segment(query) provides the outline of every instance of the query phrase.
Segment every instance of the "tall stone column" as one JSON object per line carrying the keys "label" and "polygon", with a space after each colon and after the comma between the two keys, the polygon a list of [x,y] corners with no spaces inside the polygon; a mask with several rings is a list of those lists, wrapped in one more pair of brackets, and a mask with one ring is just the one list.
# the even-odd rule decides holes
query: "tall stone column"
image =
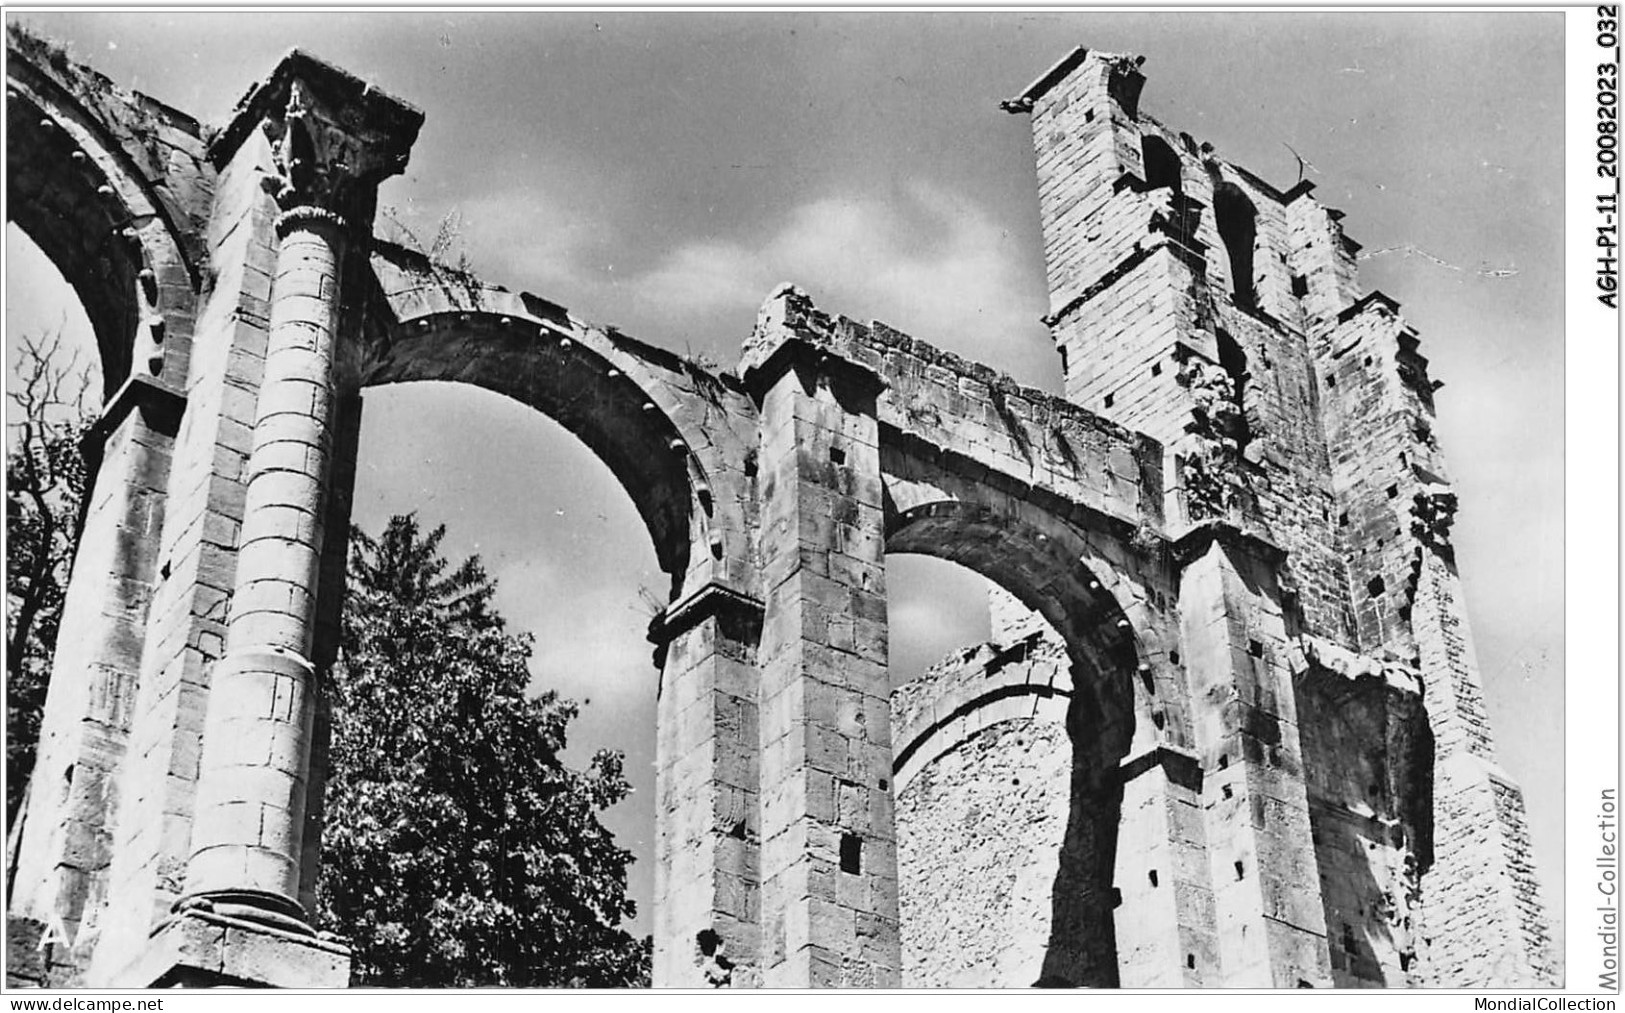
{"label": "tall stone column", "polygon": [[365,245],[380,180],[402,169],[422,115],[339,70],[296,52],[246,99],[220,143],[237,146],[267,138],[273,169],[262,182],[282,210],[275,220],[277,244],[263,373],[259,385],[225,651],[211,674],[185,884],[175,918],[159,936],[160,980],[186,982],[234,980],[291,985],[343,985],[349,962],[341,947],[316,941],[301,899],[307,832],[319,831],[306,816],[319,685],[313,654],[340,395],[335,366],[345,312],[346,255]]}
{"label": "tall stone column", "polygon": [[346,242],[344,221],[337,213],[312,205],[298,205],[280,215],[276,224],[280,245],[270,310],[269,339],[255,425],[226,653],[213,671],[186,889],[187,898],[209,898],[215,909],[290,927],[302,927],[305,915],[298,902],[306,789],[316,692],[312,650],[330,460],[339,266]]}
{"label": "tall stone column", "polygon": [[744,356],[745,376],[761,406],[759,461],[760,544],[765,607],[760,648],[761,889],[762,979],[767,987],[897,987],[900,982],[896,850],[893,814],[883,530],[876,399],[879,375],[841,353],[831,324],[800,291],[784,287],[768,300]]}

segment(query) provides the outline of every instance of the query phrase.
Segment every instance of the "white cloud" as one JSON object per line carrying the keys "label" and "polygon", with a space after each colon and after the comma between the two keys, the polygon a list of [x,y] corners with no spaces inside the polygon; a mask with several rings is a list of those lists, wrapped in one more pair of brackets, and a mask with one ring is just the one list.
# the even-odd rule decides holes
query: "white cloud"
{"label": "white cloud", "polygon": [[652,270],[636,277],[627,285],[633,298],[669,313],[703,314],[733,309],[753,309],[778,281],[794,281],[809,289],[823,307],[861,319],[876,318],[924,340],[969,355],[986,355],[989,342],[1023,342],[1047,354],[1047,340],[1037,318],[1045,303],[1040,281],[1023,272],[1015,244],[990,216],[965,198],[928,183],[913,183],[896,202],[873,198],[826,198],[793,208],[778,229],[756,245],[708,240],[681,246]]}
{"label": "white cloud", "polygon": [[[474,268],[489,280],[529,288],[593,318],[633,324],[644,338],[661,343],[697,341],[724,355],[737,344],[757,306],[778,282],[792,281],[809,290],[821,307],[862,320],[877,319],[930,343],[1009,370],[1028,382],[1051,383],[1057,367],[1047,334],[1037,319],[1047,306],[1043,278],[1000,224],[972,200],[935,184],[918,180],[889,193],[826,197],[790,208],[751,238],[697,237],[672,249],[648,268],[635,270],[623,259],[633,257],[638,238],[628,225],[551,196],[562,188],[529,178],[524,185],[484,194],[459,205],[461,246],[474,253]],[[441,209],[407,205],[395,213],[425,244],[433,238]]]}
{"label": "white cloud", "polygon": [[656,268],[636,280],[634,290],[637,297],[680,312],[704,312],[750,305],[764,297],[766,291],[761,280],[767,274],[760,260],[740,245],[701,241],[680,248]]}

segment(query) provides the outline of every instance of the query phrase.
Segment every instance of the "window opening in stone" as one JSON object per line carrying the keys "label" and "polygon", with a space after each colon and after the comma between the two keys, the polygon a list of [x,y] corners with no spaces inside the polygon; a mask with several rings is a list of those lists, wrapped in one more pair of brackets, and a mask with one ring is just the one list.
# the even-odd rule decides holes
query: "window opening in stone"
{"label": "window opening in stone", "polygon": [[1111,408],[1114,402],[1114,394],[1107,394],[1104,398],[1104,407]]}
{"label": "window opening in stone", "polygon": [[1146,176],[1146,182],[1149,188],[1171,187],[1175,192],[1181,192],[1182,182],[1180,159],[1169,144],[1156,135],[1148,134],[1142,137],[1142,150]]}
{"label": "window opening in stone", "polygon": [[837,465],[845,465],[846,457],[844,450],[833,446],[829,448],[829,458],[831,462]]}
{"label": "window opening in stone", "polygon": [[[889,536],[886,567],[894,726],[914,729],[892,743],[899,764],[893,779],[902,982],[905,987],[1006,986],[1018,981],[1067,979],[1083,987],[1105,987],[1116,969],[1111,853],[1118,823],[1114,802],[1084,805],[1101,739],[1117,733],[1094,691],[1073,695],[1075,659],[1050,623],[988,577],[983,570],[1031,581],[1007,556],[1029,550],[1019,538],[1008,543],[979,526],[967,532],[976,549],[963,564],[925,556],[923,552],[966,543],[932,519],[932,529],[903,527]],[[1007,868],[1018,868],[1018,888],[991,895],[965,832],[973,830]],[[990,720],[971,739],[957,744],[952,723],[940,721],[963,704]],[[1146,699],[1130,655],[1112,696],[1131,708],[1134,693]],[[958,582],[967,580],[978,587],[979,624],[961,606]],[[1012,980],[1010,960],[997,955],[1013,949],[1032,962],[1033,974]],[[1079,593],[1103,598],[1109,593],[1100,580],[1075,572]],[[935,709],[958,686],[974,687],[975,699]],[[945,919],[973,918],[976,931],[943,933]],[[1068,553],[1052,561],[1058,572],[1072,573],[1080,557]],[[1013,759],[994,774],[981,760],[997,756]],[[1090,668],[1083,686],[1105,681]],[[1056,893],[1077,899],[1056,910]],[[1054,552],[1048,538],[1036,540],[1040,551]],[[1143,711],[1140,720],[1148,731],[1153,719]]]}
{"label": "window opening in stone", "polygon": [[1187,969],[1195,969],[1196,965],[1196,960],[1194,954],[1186,954],[1186,965]]}
{"label": "window opening in stone", "polygon": [[1233,432],[1228,433],[1235,441],[1239,449],[1244,449],[1250,441],[1250,430],[1248,425],[1245,402],[1246,388],[1250,375],[1247,369],[1247,355],[1240,345],[1228,332],[1221,328],[1216,330],[1216,340],[1219,363],[1231,381],[1231,400],[1235,410]]}
{"label": "window opening in stone", "polygon": [[1249,640],[1248,651],[1249,655],[1253,657],[1262,657],[1263,649],[1261,642],[1254,640]]}
{"label": "window opening in stone", "polygon": [[[587,757],[598,748],[624,750],[626,775],[636,791],[597,819],[637,859],[627,868],[628,894],[643,918],[655,910],[656,822],[653,729],[656,719],[658,677],[650,659],[648,621],[669,599],[670,577],[662,571],[636,504],[612,471],[582,440],[535,408],[474,383],[410,382],[367,387],[360,433],[353,523],[375,538],[387,528],[391,516],[416,510],[420,533],[446,525],[438,553],[454,566],[475,553],[500,561],[493,610],[507,617],[510,631],[531,633],[538,647],[528,660],[530,695],[552,690],[580,705],[568,728],[571,747]],[[737,841],[755,830],[736,817],[718,828]],[[556,474],[570,474],[569,483],[551,480]]]}
{"label": "window opening in stone", "polygon": [[1059,345],[1058,347],[1061,363],[1061,368],[1063,375],[1067,375],[1069,371],[1069,359],[1068,350],[1065,345]]}
{"label": "window opening in stone", "polygon": [[1308,293],[1308,287],[1307,278],[1302,275],[1293,275],[1291,278],[1291,290],[1294,296],[1301,299],[1305,297]]}
{"label": "window opening in stone", "polygon": [[[1253,309],[1256,305],[1253,275],[1254,249],[1257,228],[1255,206],[1240,187],[1227,181],[1218,181],[1214,188],[1214,210],[1215,222],[1230,262],[1233,298],[1236,304],[1246,309]],[[1209,169],[1216,175],[1217,169]]]}
{"label": "window opening in stone", "polygon": [[1159,883],[1157,870],[1153,869],[1148,871],[1148,877],[1151,888],[1158,888]]}
{"label": "window opening in stone", "polygon": [[853,834],[843,834],[840,843],[840,867],[843,873],[856,874],[861,873],[862,855],[862,840],[860,836]]}
{"label": "window opening in stone", "polygon": [[1385,590],[1385,580],[1380,576],[1375,576],[1368,583],[1368,592],[1371,597],[1376,597],[1382,594]]}
{"label": "window opening in stone", "polygon": [[1240,881],[1245,879],[1245,868],[1243,860],[1237,860],[1233,863],[1236,879]]}

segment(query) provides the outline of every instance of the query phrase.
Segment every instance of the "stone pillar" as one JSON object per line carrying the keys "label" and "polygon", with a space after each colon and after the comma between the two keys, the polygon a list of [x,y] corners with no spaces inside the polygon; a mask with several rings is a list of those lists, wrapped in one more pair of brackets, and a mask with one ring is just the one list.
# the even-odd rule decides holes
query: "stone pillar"
{"label": "stone pillar", "polygon": [[363,407],[363,396],[347,382],[345,368],[341,366],[332,429],[333,438],[321,566],[317,580],[321,593],[318,600],[311,660],[318,675],[306,793],[300,904],[307,911],[314,911],[321,859],[321,840],[325,806],[325,784],[330,765],[332,684],[330,674],[340,649],[357,459]]}
{"label": "stone pillar", "polygon": [[761,507],[759,547],[766,607],[758,659],[760,674],[762,976],[767,987],[894,987],[900,984],[896,851],[893,814],[883,530],[876,397],[881,385],[876,373],[835,351],[832,325],[801,292],[785,287],[768,299],[744,357],[745,377],[761,407],[758,485]]}
{"label": "stone pillar", "polygon": [[42,723],[32,789],[19,818],[21,824],[8,915],[42,925],[48,984],[72,983],[85,962],[76,944],[81,935],[94,939],[93,923],[105,891],[117,798],[116,775],[126,748],[148,609],[156,579],[158,545],[174,434],[185,403],[184,396],[160,381],[137,374],[128,379],[108,405],[91,436],[100,446],[86,455],[99,458],[64,607]]}
{"label": "stone pillar", "polygon": [[1203,525],[1181,538],[1174,548],[1181,565],[1179,599],[1182,646],[1197,746],[1203,768],[1202,793],[1210,880],[1216,919],[1218,968],[1196,967],[1206,987],[1331,987],[1332,978],[1288,656],[1288,641],[1274,576],[1279,554],[1268,545],[1223,525]]}
{"label": "stone pillar", "polygon": [[664,655],[657,719],[657,815],[652,984],[658,988],[752,987],[760,984],[759,877],[760,834],[756,652],[763,615],[760,602],[714,581],[671,605],[650,630]]}
{"label": "stone pillar", "polygon": [[327,493],[340,258],[345,244],[343,220],[334,212],[303,204],[283,213],[276,222],[280,245],[270,310],[270,332],[255,424],[226,653],[213,671],[186,886],[187,898],[209,897],[218,911],[241,904],[244,915],[297,927],[305,917],[299,898],[306,784],[317,689],[311,655]]}
{"label": "stone pillar", "polygon": [[270,171],[261,182],[280,209],[264,363],[257,396],[225,651],[211,673],[184,888],[175,910],[132,975],[147,982],[199,983],[221,981],[314,986],[343,985],[349,962],[341,947],[316,941],[301,895],[312,880],[305,834],[317,827],[305,810],[320,787],[310,782],[319,690],[314,654],[325,530],[333,493],[335,439],[342,429],[335,367],[342,322],[352,320],[345,302],[346,254],[363,244],[371,223],[379,180],[402,170],[422,114],[337,69],[295,51],[247,97],[211,152],[221,162],[262,131],[270,143]]}
{"label": "stone pillar", "polygon": [[1214,928],[1214,905],[1209,881],[1200,761],[1182,749],[1160,746],[1120,766],[1123,790],[1116,848],[1115,880],[1120,897],[1115,928],[1119,986],[1125,988],[1174,988],[1212,985],[1218,965],[1218,944]]}

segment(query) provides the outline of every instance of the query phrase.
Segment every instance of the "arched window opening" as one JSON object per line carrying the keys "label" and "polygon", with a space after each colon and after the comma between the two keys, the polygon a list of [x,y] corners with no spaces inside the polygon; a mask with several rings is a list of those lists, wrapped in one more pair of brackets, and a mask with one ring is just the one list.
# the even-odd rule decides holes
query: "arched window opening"
{"label": "arched window opening", "polygon": [[1181,163],[1178,155],[1168,143],[1154,134],[1145,134],[1142,138],[1142,150],[1146,181],[1149,188],[1171,187],[1177,193],[1182,190]]}
{"label": "arched window opening", "polygon": [[[1047,616],[1063,614],[1047,594],[1077,595],[1076,590],[1026,588],[1046,605],[1041,615],[989,578],[1019,579],[1004,560],[1031,551],[1019,536],[1003,547],[988,546],[982,518],[963,528],[903,526],[889,537],[888,569],[893,679],[892,712],[903,977],[904,987],[1026,987],[1037,981],[1061,987],[1115,987],[1118,983],[1112,859],[1121,804],[1120,787],[1101,788],[1099,771],[1116,765],[1103,746],[1117,710],[1101,698],[1111,677],[1077,655]],[[975,615],[975,622],[961,621],[957,641],[945,633],[953,615]],[[1045,540],[1024,569],[1044,569]],[[930,660],[935,648],[969,640],[971,644]],[[966,831],[974,833],[981,847],[965,848]],[[980,547],[961,557],[963,537]],[[1066,564],[1085,588],[1073,554]],[[1131,666],[1121,673],[1125,691],[1132,676]],[[932,648],[921,651],[926,635],[936,637]]]}
{"label": "arched window opening", "polygon": [[1214,207],[1215,223],[1228,255],[1232,281],[1232,295],[1237,305],[1249,310],[1256,306],[1253,269],[1256,234],[1256,208],[1240,187],[1227,181],[1219,181],[1214,187]]}
{"label": "arched window opening", "polygon": [[[627,895],[637,906],[637,917],[618,926],[636,938],[652,931],[656,834],[655,728],[658,681],[646,635],[651,616],[666,604],[669,577],[661,571],[638,509],[608,466],[579,439],[533,407],[470,384],[408,381],[365,388],[352,519],[357,528],[375,539],[396,514],[415,513],[419,531],[427,534],[443,523],[447,531],[436,552],[454,567],[475,554],[497,586],[489,608],[505,620],[508,633],[530,636],[528,697],[554,692],[579,708],[565,727],[567,745],[557,756],[571,770],[586,771],[600,748],[624,752],[623,772],[634,791],[596,817],[633,859],[627,870]],[[479,714],[480,700],[459,668],[447,692],[461,692]],[[328,821],[335,811],[334,782],[328,781]]]}
{"label": "arched window opening", "polygon": [[1246,397],[1246,386],[1251,374],[1247,370],[1247,356],[1237,341],[1226,330],[1220,329],[1215,333],[1220,364],[1230,380],[1236,420],[1236,430],[1232,435],[1239,449],[1244,449],[1250,440],[1250,428],[1247,420]]}
{"label": "arched window opening", "polygon": [[[65,593],[89,495],[81,462],[81,428],[96,416],[102,393],[100,357],[92,325],[75,291],[44,251],[16,224],[6,229],[7,349],[5,448],[8,478],[9,557],[7,631],[10,648],[7,658],[8,728],[23,741],[13,741],[7,757],[6,819],[8,827],[17,825],[27,785],[39,769],[32,807],[37,814],[43,798],[56,795],[46,806],[66,806],[76,768],[74,751],[58,749],[54,758],[50,741],[40,736],[52,666],[65,611]],[[78,907],[67,912],[68,924],[78,924]],[[39,826],[51,826],[51,816],[44,816]],[[16,872],[14,852],[7,875]]]}

